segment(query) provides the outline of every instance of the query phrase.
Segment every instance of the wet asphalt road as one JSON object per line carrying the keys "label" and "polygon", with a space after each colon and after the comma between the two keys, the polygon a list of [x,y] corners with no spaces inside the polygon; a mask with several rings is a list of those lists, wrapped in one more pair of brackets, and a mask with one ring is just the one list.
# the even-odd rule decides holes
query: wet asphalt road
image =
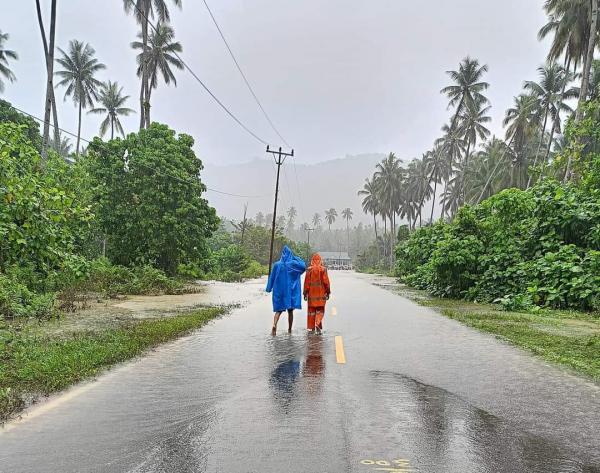
{"label": "wet asphalt road", "polygon": [[[168,345],[34,409],[23,421],[10,424],[0,435],[0,472],[284,472],[325,473],[390,471],[401,472],[600,472],[600,388],[494,339],[467,328],[372,284],[373,277],[332,272],[333,297],[326,316],[324,336],[309,336],[304,332],[305,318],[297,313],[294,334],[287,336],[283,317],[277,337],[270,337],[270,299],[260,293],[260,283],[251,283],[252,303],[192,335]],[[336,363],[334,336],[343,336],[347,364]]]}

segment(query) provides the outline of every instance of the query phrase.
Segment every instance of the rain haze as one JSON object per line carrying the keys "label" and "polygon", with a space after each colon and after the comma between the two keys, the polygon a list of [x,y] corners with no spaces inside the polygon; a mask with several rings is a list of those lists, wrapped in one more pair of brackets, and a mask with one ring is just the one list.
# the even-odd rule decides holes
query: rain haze
{"label": "rain haze", "polygon": [[[447,99],[438,92],[449,83],[445,70],[456,69],[460,60],[468,54],[489,65],[487,97],[491,100],[492,134],[503,135],[501,119],[526,80],[537,78],[536,68],[544,61],[549,45],[539,42],[535,34],[545,22],[542,0],[469,0],[417,2],[402,1],[308,0],[300,2],[257,0],[252,2],[220,1],[209,4],[245,74],[278,130],[295,151],[296,170],[287,169],[282,188],[282,206],[298,205],[299,193],[314,191],[311,177],[322,172],[311,164],[344,157],[393,151],[404,161],[421,156],[440,135],[440,127],[448,121]],[[194,136],[196,153],[207,167],[202,177],[210,187],[227,192],[263,196],[249,199],[251,212],[270,210],[271,200],[264,187],[271,191],[274,176],[263,171],[273,168],[250,166],[263,179],[249,185],[233,164],[266,159],[264,145],[245,132],[217,105],[187,71],[176,71],[177,87],[161,86],[153,93],[152,119]],[[183,48],[183,58],[213,92],[242,121],[260,137],[275,146],[284,145],[263,116],[243,82],[202,1],[183,1],[184,9],[171,8],[172,23]],[[139,90],[134,51],[129,47],[139,30],[133,18],[124,14],[122,0],[72,1],[58,3],[57,46],[65,50],[73,38],[91,43],[106,68],[98,78],[117,81],[131,97],[128,106],[137,110]],[[43,54],[33,2],[10,1],[10,7],[4,10],[3,25],[20,57],[12,66],[18,80],[6,88],[5,97],[20,109],[43,116],[44,86]],[[356,191],[378,157],[368,160],[355,159],[352,163],[330,165],[323,182],[341,179],[336,173],[362,176],[346,183],[348,188],[331,195],[326,207],[352,206],[358,220],[361,213]],[[211,192],[207,196],[221,215],[238,218],[243,201]],[[71,100],[62,101],[64,90],[58,89],[60,126],[75,132],[77,128],[77,111]],[[96,136],[101,117],[90,115],[83,119],[82,137]],[[308,199],[300,216],[304,221],[321,208]],[[138,130],[138,114],[122,119],[127,132]],[[43,12],[48,12],[50,1],[42,1]],[[328,191],[325,187],[323,201],[328,201]]]}

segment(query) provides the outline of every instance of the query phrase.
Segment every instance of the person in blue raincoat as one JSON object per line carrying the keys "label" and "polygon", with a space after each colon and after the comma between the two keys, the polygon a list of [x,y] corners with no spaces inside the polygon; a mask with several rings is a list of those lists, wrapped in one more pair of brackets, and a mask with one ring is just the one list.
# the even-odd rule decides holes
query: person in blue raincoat
{"label": "person in blue raincoat", "polygon": [[284,246],[282,251],[280,260],[273,265],[267,284],[266,291],[272,293],[273,311],[275,312],[272,330],[272,335],[276,334],[277,326],[280,316],[284,311],[288,311],[288,332],[291,333],[293,322],[293,313],[294,309],[301,309],[301,302],[302,298],[300,277],[306,270],[306,266],[304,260],[294,255],[288,246]]}

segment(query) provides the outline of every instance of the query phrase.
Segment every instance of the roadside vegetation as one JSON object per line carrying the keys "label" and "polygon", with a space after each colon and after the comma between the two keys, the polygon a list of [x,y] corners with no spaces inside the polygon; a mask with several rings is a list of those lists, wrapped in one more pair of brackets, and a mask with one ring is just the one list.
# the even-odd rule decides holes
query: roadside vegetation
{"label": "roadside vegetation", "polygon": [[8,324],[0,320],[0,405],[0,422],[5,420],[39,397],[51,394],[83,380],[93,377],[109,366],[125,361],[141,354],[150,348],[178,337],[200,327],[224,312],[222,308],[208,308],[167,317],[142,320],[129,320],[114,328],[97,331],[89,331],[60,335],[41,335],[35,324],[24,322]]}

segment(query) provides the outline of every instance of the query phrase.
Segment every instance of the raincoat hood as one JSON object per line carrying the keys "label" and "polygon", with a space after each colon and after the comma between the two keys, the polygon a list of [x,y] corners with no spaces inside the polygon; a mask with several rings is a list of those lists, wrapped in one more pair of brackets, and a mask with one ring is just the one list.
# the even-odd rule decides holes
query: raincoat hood
{"label": "raincoat hood", "polygon": [[285,245],[282,250],[280,261],[284,263],[290,262],[294,255],[291,249],[286,245]]}
{"label": "raincoat hood", "polygon": [[315,267],[322,266],[322,259],[320,255],[321,254],[315,253],[312,257],[310,265],[311,267]]}

